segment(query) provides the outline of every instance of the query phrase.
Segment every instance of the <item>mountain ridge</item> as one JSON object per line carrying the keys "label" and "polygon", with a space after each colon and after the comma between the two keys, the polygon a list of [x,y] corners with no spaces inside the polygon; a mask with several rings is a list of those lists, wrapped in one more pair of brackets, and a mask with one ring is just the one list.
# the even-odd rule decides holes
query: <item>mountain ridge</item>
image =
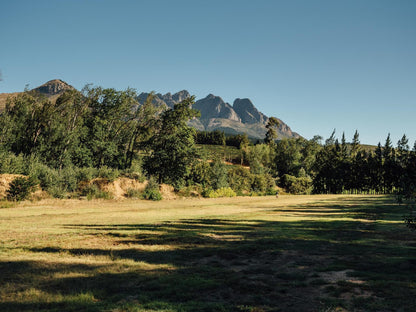
{"label": "mountain ridge", "polygon": [[[213,94],[209,94],[204,98],[198,99],[192,107],[202,112],[200,118],[189,121],[189,125],[201,131],[211,131],[218,130],[223,131],[227,134],[241,134],[245,133],[250,137],[256,139],[264,139],[266,131],[266,127],[269,117],[264,114],[257,109],[250,99],[246,98],[236,98],[232,105],[226,102],[219,96]],[[76,89],[61,79],[53,79],[31,90],[39,93],[45,96],[52,101],[55,101],[61,94],[67,90],[72,90]],[[164,108],[173,108],[176,103],[179,103],[192,95],[186,90],[182,90],[173,94],[169,92],[165,94],[158,93],[154,94],[153,103]],[[279,118],[279,124],[278,131],[278,138],[295,138],[302,137],[297,133],[292,131],[290,127]],[[0,93],[0,112],[4,109],[6,101],[9,96],[16,96],[19,92],[14,93]],[[143,104],[146,100],[150,93],[142,92],[137,97],[138,102]]]}
{"label": "mountain ridge", "polygon": [[[266,127],[269,117],[264,114],[257,109],[250,99],[246,98],[236,98],[232,105],[226,102],[219,96],[213,94],[209,94],[204,98],[198,99],[192,107],[201,112],[201,118],[190,120],[189,125],[201,131],[211,131],[218,130],[223,131],[227,134],[241,134],[245,133],[250,137],[256,139],[264,139],[266,131]],[[191,94],[187,90],[182,90],[175,94],[167,93],[163,95],[159,93],[154,95],[153,103],[157,105],[161,105],[167,108],[172,108],[178,101],[172,100],[176,98],[182,100]],[[279,124],[278,131],[278,138],[297,138],[302,137],[297,133],[292,131],[290,127],[284,122],[278,118]],[[138,101],[143,104],[146,99],[151,94],[143,92],[138,97]]]}

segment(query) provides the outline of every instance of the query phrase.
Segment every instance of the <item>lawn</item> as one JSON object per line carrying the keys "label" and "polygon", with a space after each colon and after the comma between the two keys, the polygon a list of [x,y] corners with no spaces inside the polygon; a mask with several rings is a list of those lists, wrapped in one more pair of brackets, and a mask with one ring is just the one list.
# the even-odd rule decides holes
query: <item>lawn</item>
{"label": "lawn", "polygon": [[405,207],[397,205],[393,198],[380,196],[348,196],[320,195],[316,196],[242,197],[227,199],[189,199],[154,202],[131,200],[116,201],[52,200],[14,204],[0,202],[0,311],[252,311],[416,311],[416,233],[409,231],[402,222],[403,215],[408,214]]}

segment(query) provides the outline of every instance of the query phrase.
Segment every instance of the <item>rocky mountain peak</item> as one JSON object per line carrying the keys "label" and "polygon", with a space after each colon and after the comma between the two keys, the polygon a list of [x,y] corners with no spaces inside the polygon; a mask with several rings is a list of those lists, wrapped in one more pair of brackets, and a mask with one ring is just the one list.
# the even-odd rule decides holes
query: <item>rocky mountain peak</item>
{"label": "rocky mountain peak", "polygon": [[[173,108],[175,104],[176,104],[191,96],[187,90],[182,90],[172,95],[170,92],[163,94],[159,93],[154,95],[154,98],[153,103],[158,106],[165,106],[171,108]],[[150,93],[141,93],[138,97],[139,104],[140,103],[144,103]]]}
{"label": "rocky mountain peak", "polygon": [[240,122],[241,120],[234,110],[231,105],[223,101],[221,97],[213,95],[214,94],[210,94],[203,99],[196,101],[193,107],[201,112],[201,119],[221,118],[228,119]]}
{"label": "rocky mountain peak", "polygon": [[74,88],[65,82],[59,79],[55,79],[49,81],[42,85],[34,89],[33,90],[45,95],[50,96],[52,96],[64,92],[65,90],[74,89]]}
{"label": "rocky mountain peak", "polygon": [[233,104],[233,108],[239,116],[240,117],[242,122],[252,124],[256,123],[260,123],[265,124],[267,121],[268,117],[263,114],[257,110],[257,109],[251,101],[250,99],[246,98],[241,99],[237,98],[234,102]]}
{"label": "rocky mountain peak", "polygon": [[177,103],[181,102],[182,101],[191,96],[189,92],[186,90],[182,90],[172,95],[172,99]]}

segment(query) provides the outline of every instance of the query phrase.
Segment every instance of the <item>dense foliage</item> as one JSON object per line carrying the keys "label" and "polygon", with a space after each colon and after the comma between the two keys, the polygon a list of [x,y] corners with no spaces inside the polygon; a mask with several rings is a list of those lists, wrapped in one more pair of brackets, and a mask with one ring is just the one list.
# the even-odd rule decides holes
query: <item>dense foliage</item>
{"label": "dense foliage", "polygon": [[[361,146],[357,131],[349,144],[343,134],[340,143],[334,133],[323,143],[319,135],[308,141],[302,138],[276,140],[276,130],[279,124],[277,118],[271,117],[267,125],[264,143],[253,145],[246,135],[226,136],[222,131],[206,132],[197,132],[186,123],[199,115],[192,107],[195,97],[190,97],[175,105],[173,109],[163,109],[153,105],[153,94],[142,104],[137,103],[137,93],[131,89],[123,91],[86,86],[81,92],[74,90],[65,91],[54,103],[34,92],[25,92],[9,100],[4,111],[0,115],[0,173],[15,173],[30,176],[45,190],[55,197],[62,197],[64,193],[77,191],[81,182],[100,177],[113,180],[122,174],[141,178],[155,176],[156,184],[167,183],[178,189],[196,187],[206,194],[230,188],[237,194],[269,194],[274,192],[276,184],[291,193],[303,194],[312,193],[414,193],[416,182],[416,149],[410,150],[406,135],[394,147],[389,135],[384,145],[365,149]],[[224,163],[224,155],[206,160],[196,147],[195,143],[238,147],[240,155],[238,159],[233,159],[234,165]],[[93,188],[82,190],[87,196],[99,196]],[[153,183],[150,193],[157,190]]]}

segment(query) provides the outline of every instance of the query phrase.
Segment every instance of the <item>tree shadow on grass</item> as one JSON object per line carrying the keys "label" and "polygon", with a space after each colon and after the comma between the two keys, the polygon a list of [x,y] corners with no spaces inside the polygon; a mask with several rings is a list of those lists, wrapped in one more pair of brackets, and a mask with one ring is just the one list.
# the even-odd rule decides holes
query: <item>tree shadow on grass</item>
{"label": "tree shadow on grass", "polygon": [[[66,225],[69,227],[106,237],[117,243],[115,249],[95,248],[62,248],[58,246],[31,249],[32,252],[53,253],[67,253],[75,256],[106,257],[114,261],[114,270],[87,264],[78,265],[62,264],[52,267],[40,262],[0,262],[0,282],[15,286],[17,291],[33,287],[55,298],[61,295],[63,299],[59,302],[20,302],[16,300],[1,300],[0,311],[22,311],[37,310],[60,311],[103,311],[111,309],[146,311],[317,311],[338,306],[353,310],[378,311],[412,311],[415,303],[414,247],[411,239],[399,241],[389,235],[402,230],[393,223],[387,231],[380,231],[376,222],[364,222],[360,220],[337,220],[327,221],[313,220],[286,222],[258,220],[196,219],[150,225],[146,224],[94,225]],[[361,205],[358,199],[352,205],[333,208],[330,204],[322,204],[328,211],[328,216],[341,212],[352,215],[356,213],[370,218],[384,201],[366,201]],[[123,264],[124,260],[160,265],[169,265],[172,269],[161,266],[150,269]],[[325,279],[334,272],[345,274],[345,278],[336,281]],[[379,219],[396,207],[382,208]],[[78,294],[90,294],[90,300],[80,299],[76,299]],[[305,206],[301,207],[313,214],[316,208]],[[388,215],[396,218],[400,212]]]}

